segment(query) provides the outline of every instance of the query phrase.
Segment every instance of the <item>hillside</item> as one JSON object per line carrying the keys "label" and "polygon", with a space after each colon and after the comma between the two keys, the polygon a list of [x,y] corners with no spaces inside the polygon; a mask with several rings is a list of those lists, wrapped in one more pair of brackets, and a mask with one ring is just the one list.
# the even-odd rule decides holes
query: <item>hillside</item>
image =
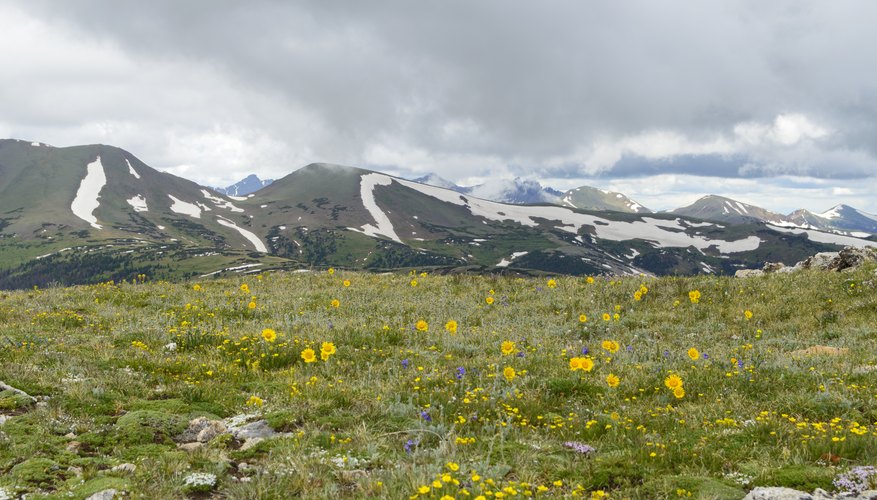
{"label": "hillside", "polygon": [[9,498],[83,498],[109,490],[134,498],[335,498],[546,497],[739,499],[757,485],[848,492],[857,467],[877,463],[877,401],[874,389],[877,346],[874,264],[845,272],[804,271],[743,279],[724,277],[565,277],[441,276],[418,272],[386,275],[339,270],[305,273],[273,273],[172,284],[146,278],[113,284],[3,292],[0,300],[0,495]]}
{"label": "hillside", "polygon": [[1,141],[0,152],[0,289],[117,280],[144,274],[170,280],[194,276],[331,266],[382,271],[426,267],[443,272],[493,272],[585,274],[732,274],[740,268],[760,267],[765,260],[792,264],[818,252],[874,243],[866,240],[809,230],[774,227],[749,219],[732,224],[709,222],[677,215],[586,210],[548,205],[518,205],[504,204],[363,169],[327,164],[310,164],[245,197],[227,197],[179,177],[156,171],[123,149],[99,145],[57,148],[18,141]]}

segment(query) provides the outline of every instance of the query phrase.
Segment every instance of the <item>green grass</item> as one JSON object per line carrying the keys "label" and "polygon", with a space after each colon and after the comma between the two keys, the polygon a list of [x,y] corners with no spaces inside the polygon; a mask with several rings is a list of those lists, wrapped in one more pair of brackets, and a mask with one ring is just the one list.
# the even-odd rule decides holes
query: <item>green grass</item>
{"label": "green grass", "polygon": [[[832,488],[832,478],[853,466],[877,464],[877,307],[877,277],[873,266],[848,273],[803,272],[744,279],[709,277],[679,278],[557,278],[555,287],[545,278],[526,279],[491,276],[378,275],[351,272],[279,273],[178,284],[146,281],[0,293],[0,380],[39,398],[40,404],[0,392],[0,413],[13,416],[0,426],[0,489],[30,496],[83,498],[105,487],[123,489],[138,497],[168,498],[204,495],[185,485],[186,474],[203,471],[217,476],[213,494],[230,498],[329,497],[441,498],[485,495],[566,497],[604,492],[614,498],[739,498],[755,485]],[[174,439],[194,417],[224,418],[256,412],[283,436],[244,449],[226,434],[193,451],[179,450]],[[678,399],[663,383],[670,373],[681,376],[685,395]],[[837,354],[795,355],[795,351],[819,345],[845,350]],[[569,370],[571,357],[591,357],[593,371]],[[564,445],[573,440],[597,450],[585,456]],[[332,342],[338,351],[321,361],[322,343]],[[133,474],[109,469],[127,461],[137,466]],[[306,364],[300,354],[311,347],[318,360]],[[263,339],[263,328],[277,331],[274,343]],[[603,341],[617,342],[618,352],[604,350]],[[688,300],[693,289],[702,292],[699,304]],[[459,325],[455,334],[443,326],[452,319]],[[610,373],[620,379],[616,388],[606,384]],[[515,343],[507,355],[501,351],[506,341]],[[640,301],[633,293],[647,287]]]}

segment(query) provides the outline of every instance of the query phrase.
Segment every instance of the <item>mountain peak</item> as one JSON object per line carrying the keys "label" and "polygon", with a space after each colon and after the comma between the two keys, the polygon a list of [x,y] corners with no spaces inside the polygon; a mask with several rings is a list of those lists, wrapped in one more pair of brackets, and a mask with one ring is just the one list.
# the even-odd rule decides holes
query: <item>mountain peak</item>
{"label": "mountain peak", "polygon": [[227,196],[246,196],[253,193],[266,186],[271,184],[274,180],[270,179],[262,180],[255,174],[250,174],[243,179],[225,188],[212,188],[216,191]]}

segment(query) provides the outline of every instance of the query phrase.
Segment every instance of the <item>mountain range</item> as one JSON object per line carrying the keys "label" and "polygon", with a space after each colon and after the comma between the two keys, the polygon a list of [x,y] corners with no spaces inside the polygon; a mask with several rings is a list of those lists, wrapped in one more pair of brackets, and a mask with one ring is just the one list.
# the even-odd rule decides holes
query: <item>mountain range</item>
{"label": "mountain range", "polygon": [[[358,168],[318,163],[307,165],[245,196],[230,196],[154,169],[127,151],[104,144],[61,148],[23,141],[0,139],[0,289],[129,279],[142,274],[156,280],[329,266],[377,270],[412,268],[451,271],[588,274],[673,274],[728,273],[774,260],[790,264],[820,251],[835,250],[844,245],[875,245],[874,241],[805,228],[771,225],[755,218],[721,222],[677,213],[652,213],[615,192],[597,195],[586,188],[556,195],[562,205],[515,205],[486,200],[453,188],[435,186]],[[609,211],[594,208],[594,197],[617,205]]]}

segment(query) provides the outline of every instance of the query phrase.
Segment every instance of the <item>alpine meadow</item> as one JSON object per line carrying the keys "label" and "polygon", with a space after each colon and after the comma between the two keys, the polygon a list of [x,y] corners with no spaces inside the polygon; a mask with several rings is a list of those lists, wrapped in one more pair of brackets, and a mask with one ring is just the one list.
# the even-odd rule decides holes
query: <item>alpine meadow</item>
{"label": "alpine meadow", "polygon": [[247,0],[76,0],[0,0],[0,456],[0,500],[515,500],[535,498],[601,500],[877,500],[877,38],[875,1],[519,0]]}
{"label": "alpine meadow", "polygon": [[301,273],[274,273],[174,284],[141,277],[117,283],[3,293],[0,310],[4,346],[0,374],[7,385],[0,402],[4,415],[0,445],[0,487],[6,496],[82,498],[110,489],[143,497],[314,498],[341,497],[405,498],[656,497],[740,498],[757,485],[844,491],[869,485],[842,483],[848,471],[877,460],[875,297],[877,293],[877,264],[845,272],[810,270],[748,278],[702,277],[697,278],[440,276],[422,272],[382,275],[335,270]]}

